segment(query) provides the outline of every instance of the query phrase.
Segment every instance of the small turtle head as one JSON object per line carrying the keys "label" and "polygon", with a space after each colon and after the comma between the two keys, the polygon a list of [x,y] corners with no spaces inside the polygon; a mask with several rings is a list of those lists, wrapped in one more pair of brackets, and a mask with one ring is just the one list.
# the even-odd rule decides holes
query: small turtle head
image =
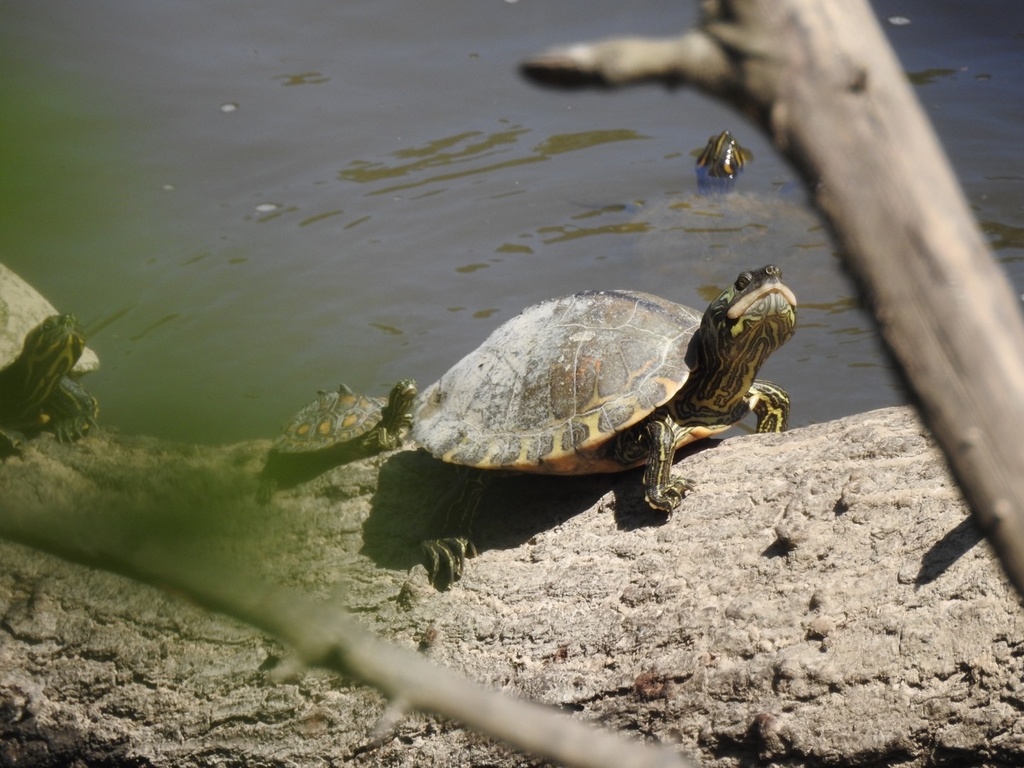
{"label": "small turtle head", "polygon": [[23,408],[33,408],[45,402],[53,389],[62,378],[70,372],[84,350],[85,340],[75,315],[66,314],[50,316],[26,334],[22,352],[15,364],[23,368]]}
{"label": "small turtle head", "polygon": [[701,194],[725,194],[733,189],[735,180],[741,172],[747,162],[753,159],[751,153],[739,145],[729,131],[723,131],[716,136],[711,136],[696,162],[695,167],[698,183],[698,189]]}

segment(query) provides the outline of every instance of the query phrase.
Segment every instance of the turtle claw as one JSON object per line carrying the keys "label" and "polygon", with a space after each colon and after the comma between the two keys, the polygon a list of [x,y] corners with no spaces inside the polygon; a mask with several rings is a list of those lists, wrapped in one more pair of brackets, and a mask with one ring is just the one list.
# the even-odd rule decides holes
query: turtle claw
{"label": "turtle claw", "polygon": [[423,553],[430,583],[440,591],[444,591],[461,578],[465,568],[465,560],[476,556],[476,549],[470,540],[464,537],[449,537],[424,541],[421,546]]}
{"label": "turtle claw", "polygon": [[89,431],[96,428],[99,409],[97,401],[75,381],[69,378],[64,378],[51,396],[48,408],[53,418],[50,426],[60,443],[67,444],[74,442],[86,436]]}
{"label": "turtle claw", "polygon": [[645,499],[652,508],[665,512],[669,518],[680,505],[687,492],[695,489],[695,484],[687,478],[679,478],[663,488],[649,489],[645,495]]}
{"label": "turtle claw", "polygon": [[0,427],[0,457],[16,454],[20,453],[26,437],[20,432],[7,428]]}
{"label": "turtle claw", "polygon": [[95,419],[88,415],[80,414],[73,417],[54,422],[53,429],[59,442],[63,444],[71,443],[84,437],[89,431],[97,426]]}

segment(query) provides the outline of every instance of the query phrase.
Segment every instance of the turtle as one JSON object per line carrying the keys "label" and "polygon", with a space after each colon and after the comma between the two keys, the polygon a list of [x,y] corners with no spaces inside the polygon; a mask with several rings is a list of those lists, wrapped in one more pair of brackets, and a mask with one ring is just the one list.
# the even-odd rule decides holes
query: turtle
{"label": "turtle", "polygon": [[410,426],[410,409],[417,392],[414,379],[402,379],[394,385],[387,400],[371,397],[355,392],[344,383],[335,391],[320,390],[316,399],[305,406],[283,427],[273,446],[273,450],[280,453],[304,453],[325,450],[362,438],[360,444],[363,449],[374,452],[395,449],[401,445],[403,436]]}
{"label": "turtle", "polygon": [[736,180],[748,162],[753,159],[752,154],[740,145],[728,130],[724,130],[718,134],[711,136],[703,149],[698,155],[695,164],[699,193],[706,195],[718,195],[732,192]]}
{"label": "turtle", "polygon": [[[411,424],[410,412],[417,390],[414,379],[402,379],[394,385],[387,399],[370,397],[341,384],[336,391],[319,390],[316,398],[298,411],[281,430],[272,447],[265,466],[259,494],[262,500],[268,500],[276,488],[281,475],[315,474],[342,461],[396,449],[401,446]],[[322,461],[310,461],[308,454],[321,454]]]}
{"label": "turtle", "polygon": [[98,403],[70,374],[83,352],[85,340],[77,319],[72,314],[55,314],[46,318],[26,334],[19,355],[0,358],[0,454],[20,451],[28,433],[36,432],[45,427],[53,431],[60,442],[70,442],[80,439],[96,426]]}
{"label": "turtle", "polygon": [[[413,415],[412,439],[437,459],[473,470],[495,470],[562,475],[616,472],[644,466],[643,483],[647,504],[670,518],[693,483],[670,473],[676,448],[725,430],[751,412],[757,415],[757,432],[779,432],[787,427],[790,401],[784,388],[756,377],[766,358],[794,335],[797,302],[776,265],[742,272],[702,313],[652,294],[627,290],[587,291],[533,305],[501,326],[418,397]],[[483,473],[478,473],[468,491],[455,494],[464,509],[440,511],[454,525],[423,545],[430,578],[437,585],[460,579],[465,557],[473,552],[468,530],[480,495]]]}

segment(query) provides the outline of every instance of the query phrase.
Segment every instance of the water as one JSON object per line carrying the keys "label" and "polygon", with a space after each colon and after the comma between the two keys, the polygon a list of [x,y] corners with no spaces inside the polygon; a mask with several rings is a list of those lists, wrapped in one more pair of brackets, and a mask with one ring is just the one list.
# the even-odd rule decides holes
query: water
{"label": "water", "polygon": [[[746,195],[771,199],[793,185],[794,175],[750,125],[724,107],[692,92],[645,87],[614,93],[562,93],[535,89],[515,76],[516,62],[553,44],[631,33],[660,35],[686,26],[694,17],[691,3],[457,0],[428,4],[392,0],[238,4],[197,2],[60,4],[25,0],[5,3],[0,33],[6,147],[0,148],[0,260],[28,279],[60,308],[80,315],[104,366],[87,383],[101,403],[101,422],[130,432],[205,443],[269,436],[318,389],[344,383],[380,395],[398,378],[413,375],[425,386],[521,307],[582,289],[623,287],[652,291],[700,308],[741,269],[777,260],[801,302],[800,326],[792,342],[769,361],[764,373],[792,391],[796,426],[905,401],[854,290],[821,232],[782,226],[760,246],[727,254],[683,238],[659,254],[638,222],[655,206],[686,199],[694,189],[691,151],[726,126],[756,155],[741,182]],[[1024,291],[1024,56],[1024,14],[1015,0],[936,4],[875,2],[879,17],[906,16],[909,25],[885,25],[1009,277]]]}

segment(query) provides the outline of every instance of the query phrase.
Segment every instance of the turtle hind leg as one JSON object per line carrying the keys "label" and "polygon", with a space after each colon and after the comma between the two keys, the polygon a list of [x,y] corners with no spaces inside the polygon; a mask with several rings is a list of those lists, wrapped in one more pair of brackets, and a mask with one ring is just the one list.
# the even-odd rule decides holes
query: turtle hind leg
{"label": "turtle hind leg", "polygon": [[466,560],[476,556],[476,549],[468,537],[461,536],[426,540],[420,543],[431,584],[440,591],[446,590],[462,577]]}
{"label": "turtle hind leg", "polygon": [[426,539],[420,544],[430,583],[440,590],[446,589],[463,576],[466,559],[475,557],[477,551],[471,539],[472,524],[483,497],[486,485],[485,471],[467,467],[456,467],[456,480],[438,504],[434,527],[440,534],[437,538]]}

